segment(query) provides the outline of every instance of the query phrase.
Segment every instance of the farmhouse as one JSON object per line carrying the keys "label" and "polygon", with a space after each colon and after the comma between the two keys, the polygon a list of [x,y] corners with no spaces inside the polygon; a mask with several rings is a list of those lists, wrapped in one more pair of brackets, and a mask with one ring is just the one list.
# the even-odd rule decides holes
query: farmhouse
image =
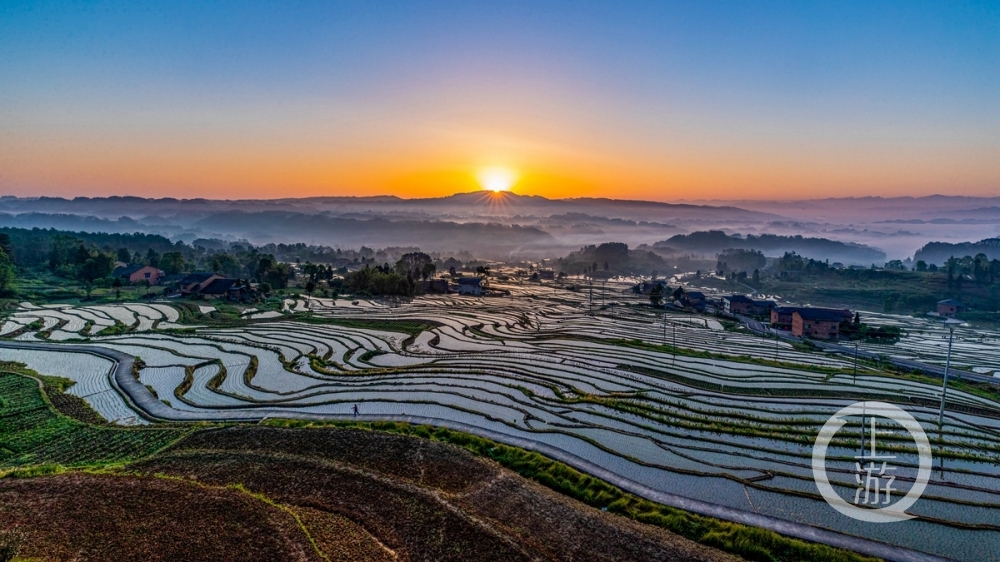
{"label": "farmhouse", "polygon": [[798,307],[782,307],[781,306],[772,308],[770,313],[771,317],[771,324],[773,328],[790,330],[792,322],[792,316],[795,311],[798,310]]}
{"label": "farmhouse", "polygon": [[843,311],[820,308],[799,308],[792,313],[792,334],[799,337],[811,337],[819,339],[836,339],[839,335],[839,327],[844,318]]}
{"label": "farmhouse", "polygon": [[636,285],[632,289],[633,294],[650,294],[654,288],[658,286],[665,287],[665,283],[662,281],[655,281],[651,282],[642,282]]}
{"label": "farmhouse", "polygon": [[680,300],[684,306],[700,310],[704,308],[706,303],[706,298],[703,292],[693,291],[691,292],[684,292],[681,296]]}
{"label": "farmhouse", "polygon": [[480,296],[483,294],[482,279],[478,277],[462,277],[458,279],[457,290],[459,294],[466,295]]}
{"label": "farmhouse", "polygon": [[731,295],[722,298],[724,312],[731,315],[740,314],[752,314],[754,307],[754,301],[751,299],[743,295]]}
{"label": "farmhouse", "polygon": [[762,316],[769,315],[772,308],[776,306],[776,302],[765,300],[761,300],[753,299],[751,306],[751,313],[755,316]]}
{"label": "farmhouse", "polygon": [[224,279],[224,276],[209,272],[196,272],[189,274],[178,282],[181,293],[186,295],[199,293],[212,282],[219,279]]}
{"label": "farmhouse", "polygon": [[852,313],[846,309],[835,309],[804,307],[773,307],[770,312],[771,318],[771,324],[773,328],[787,330],[791,330],[793,323],[793,316],[796,311],[825,311],[838,314],[841,322],[850,322],[853,318]]}
{"label": "farmhouse", "polygon": [[151,266],[134,265],[132,266],[120,266],[115,268],[112,273],[113,277],[121,279],[128,283],[138,283],[144,280],[149,282],[152,285],[157,285],[164,275],[163,271]]}
{"label": "farmhouse", "polygon": [[958,313],[965,311],[968,308],[960,302],[954,299],[948,299],[937,302],[937,312],[940,316],[953,317]]}
{"label": "farmhouse", "polygon": [[237,288],[238,279],[220,278],[211,280],[207,285],[206,285],[200,289],[199,293],[208,297],[221,298],[229,295],[230,289]]}

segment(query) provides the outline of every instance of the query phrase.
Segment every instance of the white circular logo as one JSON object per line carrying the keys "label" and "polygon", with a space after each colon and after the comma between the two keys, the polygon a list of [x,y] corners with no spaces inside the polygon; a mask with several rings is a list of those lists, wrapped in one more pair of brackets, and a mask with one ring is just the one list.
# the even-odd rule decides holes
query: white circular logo
{"label": "white circular logo", "polygon": [[[876,523],[884,523],[908,520],[915,517],[904,512],[917,501],[925,489],[931,475],[932,467],[931,447],[925,433],[919,424],[909,413],[894,405],[882,402],[868,401],[855,403],[836,412],[821,429],[813,448],[812,463],[813,476],[820,493],[827,502],[840,513],[857,520]],[[872,456],[860,456],[861,462],[855,465],[859,470],[856,479],[859,486],[854,503],[859,503],[863,491],[865,505],[886,504],[881,508],[862,508],[845,501],[832,487],[826,472],[826,456],[829,444],[835,435],[846,423],[846,417],[861,415],[885,418],[895,421],[909,432],[916,444],[919,459],[918,472],[913,485],[903,498],[891,505],[887,505],[891,497],[894,467],[889,466],[889,462],[894,456],[876,455],[874,441],[878,433],[871,434]],[[888,482],[885,486],[881,486],[882,481]],[[874,502],[869,501],[874,494]]]}

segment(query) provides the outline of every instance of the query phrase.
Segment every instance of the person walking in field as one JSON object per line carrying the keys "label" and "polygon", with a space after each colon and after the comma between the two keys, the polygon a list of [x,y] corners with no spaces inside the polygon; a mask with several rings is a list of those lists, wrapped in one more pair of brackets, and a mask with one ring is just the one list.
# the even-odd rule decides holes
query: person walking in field
{"label": "person walking in field", "polygon": [[359,408],[357,404],[354,404],[353,407],[353,413],[354,417],[357,417],[359,414]]}

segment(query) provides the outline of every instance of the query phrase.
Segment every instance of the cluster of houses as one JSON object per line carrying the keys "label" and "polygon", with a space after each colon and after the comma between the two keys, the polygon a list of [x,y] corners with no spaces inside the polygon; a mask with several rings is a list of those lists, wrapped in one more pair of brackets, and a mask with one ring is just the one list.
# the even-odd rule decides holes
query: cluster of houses
{"label": "cluster of houses", "polygon": [[248,302],[258,300],[259,295],[256,284],[239,279],[227,278],[218,274],[207,272],[196,272],[179,275],[179,279],[173,280],[172,289],[182,296],[189,296],[200,295],[206,298],[217,299],[224,299],[234,302]]}
{"label": "cluster of houses", "polygon": [[453,282],[443,278],[438,278],[422,281],[422,292],[427,293],[443,294],[452,293],[457,293],[461,295],[478,296],[482,296],[485,291],[483,284],[483,279],[477,276],[463,276],[458,278]]}
{"label": "cluster of houses", "polygon": [[127,284],[139,284],[145,282],[151,286],[162,285],[166,287],[165,294],[170,295],[190,296],[199,295],[206,298],[217,299],[225,299],[235,302],[247,302],[257,300],[259,296],[256,284],[244,280],[229,278],[210,272],[198,272],[166,276],[162,270],[148,265],[119,265],[113,270],[112,275]]}
{"label": "cluster of houses", "polygon": [[[845,322],[850,322],[856,317],[850,310],[815,307],[801,307],[779,306],[772,301],[757,300],[741,295],[733,295],[722,298],[723,311],[727,314],[734,315],[740,314],[759,317],[769,314],[772,328],[790,331],[794,336],[821,339],[837,339],[840,335],[840,326]],[[960,302],[953,299],[938,301],[936,312],[938,316],[951,317],[968,309]]]}
{"label": "cluster of houses", "polygon": [[791,332],[793,336],[820,339],[837,339],[840,335],[840,327],[842,323],[852,321],[855,315],[848,309],[813,307],[778,306],[774,301],[753,299],[743,295],[731,295],[722,298],[722,311],[729,315],[743,315],[759,317],[770,317],[770,323],[772,328]]}

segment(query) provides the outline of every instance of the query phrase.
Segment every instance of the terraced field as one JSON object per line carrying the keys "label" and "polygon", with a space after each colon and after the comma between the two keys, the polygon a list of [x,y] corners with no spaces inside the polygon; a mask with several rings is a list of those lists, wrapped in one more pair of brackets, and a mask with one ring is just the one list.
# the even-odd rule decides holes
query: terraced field
{"label": "terraced field", "polygon": [[[191,326],[156,305],[128,305],[103,314],[79,309],[26,310],[2,330],[24,340],[46,331],[52,340],[76,318],[91,338],[84,345],[115,350],[143,360],[138,379],[180,419],[283,417],[351,418],[355,403],[363,419],[434,418],[541,443],[654,490],[965,560],[1000,560],[1000,403],[986,392],[952,389],[942,434],[937,433],[938,386],[861,367],[855,377],[850,360],[794,348],[789,344],[724,330],[716,321],[685,315],[658,316],[639,306],[617,306],[589,315],[588,295],[553,288],[510,286],[511,298],[422,297],[396,308],[319,299],[291,303],[288,309],[312,314],[253,319],[238,326],[214,324],[209,317],[185,319],[202,326],[183,334],[158,331]],[[918,518],[889,525],[861,524],[838,514],[819,497],[810,471],[811,446],[820,426],[838,409],[861,398],[899,403],[918,419],[935,441],[937,472],[912,512]],[[119,393],[100,362],[85,355],[88,367],[38,351],[2,351],[0,357],[29,364],[35,371],[80,380],[80,395],[109,419],[128,420],[100,397]],[[834,484],[844,497],[854,498],[854,455],[858,454],[860,436],[857,422],[834,441],[829,469]],[[915,452],[896,431],[879,437],[897,456],[897,485],[904,494],[916,472]],[[128,327],[115,335],[97,336],[97,318]],[[40,319],[41,329],[26,328]]]}

